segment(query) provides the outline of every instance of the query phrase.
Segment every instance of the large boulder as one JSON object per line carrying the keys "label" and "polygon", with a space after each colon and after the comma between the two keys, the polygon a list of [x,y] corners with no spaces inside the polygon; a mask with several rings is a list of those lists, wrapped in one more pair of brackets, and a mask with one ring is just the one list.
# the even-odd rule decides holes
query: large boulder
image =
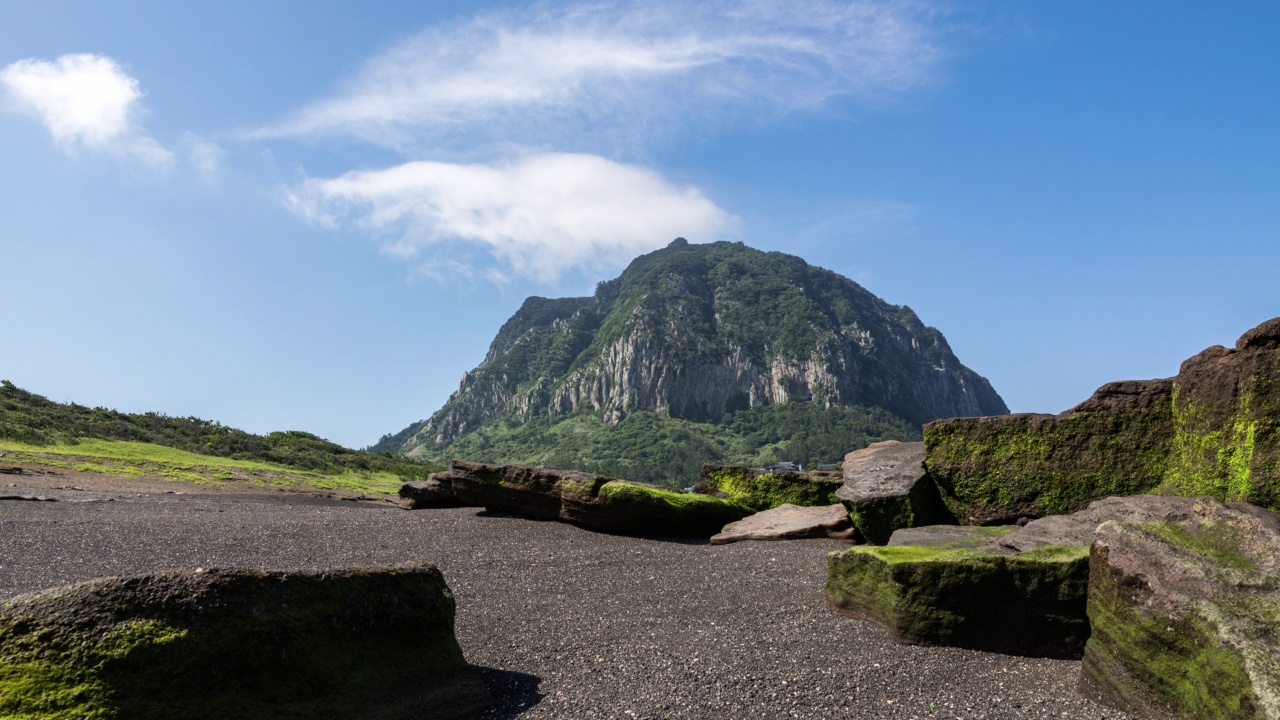
{"label": "large boulder", "polygon": [[486,464],[454,460],[452,473],[454,493],[463,503],[533,518],[561,520],[598,531],[630,535],[685,535],[707,537],[717,532],[727,524],[751,514],[748,508],[721,498],[622,480],[598,474],[552,468]]}
{"label": "large boulder", "polygon": [[807,507],[785,504],[769,510],[763,511],[727,525],[709,541],[714,545],[750,540],[762,540],[766,541],[817,538],[828,538],[854,540],[856,532],[846,509],[842,504],[837,503],[827,506]]}
{"label": "large boulder", "polygon": [[1196,501],[1188,498],[1148,496],[1100,499],[1079,513],[1034,520],[1021,527],[929,526],[896,530],[885,553],[863,548],[830,557],[827,590],[829,604],[844,613],[882,623],[906,642],[961,646],[1000,652],[1079,658],[1089,631],[1086,619],[1089,547],[1100,524],[1112,521],[1144,524],[1178,521],[1190,517]]}
{"label": "large boulder", "polygon": [[888,542],[893,532],[901,528],[953,522],[939,496],[936,486],[924,469],[925,443],[890,440],[876,443],[846,455],[843,465],[843,482],[835,494],[849,508],[852,521],[869,543],[882,545]]}
{"label": "large boulder", "polygon": [[1215,345],[1183,363],[1176,378],[1106,384],[1085,402],[1059,415],[1025,415],[941,420],[925,425],[926,466],[952,513],[964,524],[988,524],[1076,512],[1097,498],[1154,492],[1191,497],[1205,494],[1225,501],[1241,501],[1280,510],[1280,318],[1275,318],[1244,334],[1232,349]]}
{"label": "large boulder", "polygon": [[464,718],[481,711],[490,704],[486,690],[466,663],[454,635],[454,600],[439,571],[426,565],[391,568],[338,570],[314,573],[267,573],[245,570],[211,570],[104,579],[17,597],[0,604],[0,717],[29,718],[209,719],[236,718]]}
{"label": "large boulder", "polygon": [[1087,696],[1126,711],[1158,718],[1237,719],[1280,719],[1280,533],[1280,515],[1241,503],[1224,504],[1203,497],[1186,519],[1138,524],[1110,522],[1099,528],[1092,550],[1088,611],[1093,630],[1085,651],[1081,690]]}
{"label": "large boulder", "polygon": [[398,491],[401,506],[407,509],[415,509],[449,507],[455,507],[461,504],[453,492],[453,477],[450,471],[431,474],[425,481],[411,481],[403,483]]}
{"label": "large boulder", "polygon": [[863,546],[828,555],[827,606],[844,615],[874,622],[887,628],[901,641],[914,644],[954,646],[1008,654],[1064,658],[1079,657],[1089,633],[1084,600],[1088,579],[1088,549],[1084,547],[1043,547],[1026,553],[1007,555],[974,548],[947,549],[899,546],[881,547]]}
{"label": "large boulder", "polygon": [[695,493],[712,495],[729,500],[757,512],[771,509],[786,504],[801,506],[826,506],[836,502],[835,493],[842,485],[841,474],[833,472],[809,472],[757,469],[741,466],[705,464],[693,489]]}

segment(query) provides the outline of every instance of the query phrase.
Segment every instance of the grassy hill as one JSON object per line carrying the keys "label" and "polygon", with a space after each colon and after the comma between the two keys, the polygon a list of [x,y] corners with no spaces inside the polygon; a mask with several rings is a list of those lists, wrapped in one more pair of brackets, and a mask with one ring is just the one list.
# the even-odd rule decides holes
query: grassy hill
{"label": "grassy hill", "polygon": [[197,418],[176,418],[157,413],[129,414],[105,408],[90,408],[72,403],[57,403],[21,389],[6,380],[0,382],[0,447],[7,460],[37,462],[50,466],[109,473],[124,477],[150,475],[197,482],[243,482],[282,486],[305,485],[321,488],[393,493],[404,480],[422,479],[442,467],[419,458],[349,449],[306,432],[290,431],[258,435]]}

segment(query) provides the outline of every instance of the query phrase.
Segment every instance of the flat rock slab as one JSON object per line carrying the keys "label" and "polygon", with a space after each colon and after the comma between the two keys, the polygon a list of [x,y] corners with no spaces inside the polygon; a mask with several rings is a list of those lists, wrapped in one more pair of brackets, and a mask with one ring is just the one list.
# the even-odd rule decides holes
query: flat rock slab
{"label": "flat rock slab", "polygon": [[1151,495],[1138,495],[1126,497],[1112,497],[1094,501],[1084,510],[1067,515],[1051,516],[1034,520],[1019,528],[992,541],[988,547],[995,552],[1024,552],[1041,546],[1087,546],[1093,543],[1097,528],[1108,520],[1132,524],[1179,521],[1190,518],[1194,502],[1186,498]]}
{"label": "flat rock slab", "polygon": [[407,509],[415,509],[449,507],[456,507],[461,505],[453,490],[453,476],[451,471],[431,474],[426,481],[412,481],[402,484],[398,493],[401,499],[400,504]]}
{"label": "flat rock slab", "polygon": [[895,530],[888,543],[889,546],[909,546],[942,549],[974,549],[987,547],[994,541],[1017,530],[1017,526],[976,526],[933,525]]}
{"label": "flat rock slab", "polygon": [[337,570],[307,573],[268,573],[245,570],[209,570],[102,579],[13,598],[0,604],[0,716],[40,718],[72,717],[224,719],[372,717],[399,718],[467,718],[489,706],[488,693],[465,661],[454,635],[455,600],[435,567],[413,565],[390,568]]}
{"label": "flat rock slab", "polygon": [[891,440],[876,443],[846,455],[843,466],[843,484],[834,495],[848,506],[854,523],[868,541],[874,544],[886,544],[895,530],[947,521],[939,492],[924,467],[925,445],[921,442],[906,443]]}
{"label": "flat rock slab", "polygon": [[659,535],[708,537],[718,532],[727,524],[751,514],[748,508],[723,498],[632,482],[598,474],[551,468],[514,465],[496,465],[454,460],[452,473],[454,494],[464,503],[538,519],[561,520],[594,530],[627,535]]}
{"label": "flat rock slab", "polygon": [[828,555],[827,605],[842,614],[880,624],[905,643],[950,646],[1025,656],[1079,658],[1090,632],[1084,604],[1089,572],[1087,548],[1043,548],[1017,555],[1002,555],[979,549],[948,549],[898,546],[890,547],[857,547]]}
{"label": "flat rock slab", "polygon": [[829,505],[838,501],[835,494],[844,482],[839,474],[825,471],[811,472],[780,470],[765,470],[741,466],[705,464],[693,489],[695,493],[711,495],[729,500],[757,512],[771,509],[786,504],[809,507]]}
{"label": "flat rock slab", "polygon": [[853,539],[855,531],[847,510],[842,504],[814,507],[802,507],[790,504],[784,504],[776,508],[757,513],[741,520],[727,524],[721,532],[710,539],[712,545],[725,544],[747,540],[761,540],[765,541],[816,538]]}
{"label": "flat rock slab", "polygon": [[1091,553],[1088,611],[1093,630],[1085,651],[1080,690],[1085,696],[1119,709],[1156,718],[1280,718],[1280,638],[1277,634],[1280,595],[1280,514],[1241,503],[1224,504],[1200,497],[1187,518],[1163,522],[1133,523],[1109,522],[1099,527]]}

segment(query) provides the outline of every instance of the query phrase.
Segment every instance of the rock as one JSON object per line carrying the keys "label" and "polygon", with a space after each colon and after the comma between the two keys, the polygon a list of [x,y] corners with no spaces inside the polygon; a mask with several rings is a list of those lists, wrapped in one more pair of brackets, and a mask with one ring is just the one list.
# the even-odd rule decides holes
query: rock
{"label": "rock", "polygon": [[940,549],[974,549],[987,547],[995,540],[1015,531],[1018,526],[977,526],[931,525],[912,528],[905,528],[894,531],[888,542],[888,546],[909,546]]}
{"label": "rock", "polygon": [[1079,658],[1090,631],[1083,601],[1088,583],[1088,549],[1083,547],[1043,547],[1023,554],[1003,555],[980,549],[955,549],[895,546],[877,548],[871,545],[828,554],[827,605],[842,614],[880,624],[905,643],[953,646],[1008,654],[1060,658]]}
{"label": "rock", "polygon": [[834,494],[849,507],[854,524],[870,543],[883,545],[888,542],[893,532],[899,528],[953,522],[946,512],[936,487],[924,469],[925,447],[921,442],[907,443],[891,440],[876,443],[846,455],[843,466],[843,485]]}
{"label": "rock", "polygon": [[750,514],[750,510],[736,503],[716,497],[627,481],[598,474],[549,468],[512,465],[493,465],[456,460],[452,463],[454,494],[465,503],[534,518],[561,520],[594,530],[629,535],[684,535],[707,537],[717,532],[727,524]]}
{"label": "rock", "polygon": [[1108,383],[1079,405],[1059,415],[1013,415],[991,418],[964,418],[936,421],[925,426],[926,465],[950,510],[965,524],[986,524],[1076,512],[1101,497],[1156,493],[1189,497],[1208,495],[1224,501],[1243,501],[1275,510],[1280,509],[1280,346],[1280,321],[1277,317],[1244,334],[1233,349],[1215,346],[1187,360],[1173,379]]}
{"label": "rock", "polygon": [[401,506],[410,509],[449,507],[455,507],[461,504],[455,496],[453,490],[453,476],[451,472],[432,473],[426,481],[412,481],[402,484],[399,490],[399,496],[401,500]]}
{"label": "rock", "polygon": [[1280,603],[1280,515],[1241,503],[1223,504],[1205,497],[1195,503],[1190,517],[1167,522],[1137,523],[1109,522],[1099,528],[1091,553],[1088,612],[1094,630],[1085,650],[1081,690],[1086,696],[1124,711],[1162,718],[1280,718],[1280,636],[1276,635]]}
{"label": "rock", "polygon": [[854,539],[855,530],[844,505],[838,504],[818,507],[802,507],[790,504],[784,504],[772,509],[760,512],[725,526],[720,533],[710,539],[711,545],[726,544],[746,540],[782,540],[812,538]]}
{"label": "rock", "polygon": [[843,482],[838,474],[822,471],[810,473],[782,470],[762,470],[739,466],[704,464],[699,479],[692,490],[696,493],[712,495],[730,500],[758,512],[789,504],[800,506],[825,506],[837,502],[835,494]]}
{"label": "rock", "polygon": [[1113,520],[1133,524],[1181,520],[1190,517],[1194,501],[1188,498],[1148,495],[1112,497],[1092,502],[1086,509],[1069,515],[1053,516],[1037,519],[991,542],[987,548],[999,552],[1024,552],[1041,546],[1089,546],[1094,540],[1096,530],[1102,523]]}
{"label": "rock", "polygon": [[0,603],[0,717],[62,717],[177,718],[214,718],[470,717],[489,706],[487,691],[466,663],[454,635],[455,602],[438,569],[421,565],[392,568],[335,570],[312,573],[269,573],[234,569],[185,572],[99,579],[76,585],[20,596]]}

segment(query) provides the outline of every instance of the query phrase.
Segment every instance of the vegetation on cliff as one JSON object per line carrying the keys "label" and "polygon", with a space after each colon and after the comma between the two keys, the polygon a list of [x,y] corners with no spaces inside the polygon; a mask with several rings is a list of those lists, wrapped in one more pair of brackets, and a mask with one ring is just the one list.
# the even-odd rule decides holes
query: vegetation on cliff
{"label": "vegetation on cliff", "polygon": [[401,452],[441,461],[456,457],[496,462],[541,463],[606,472],[649,482],[690,483],[703,462],[767,462],[775,459],[834,464],[848,451],[880,439],[918,439],[920,424],[938,418],[1006,413],[1006,406],[986,380],[959,363],[939,331],[925,326],[910,308],[889,304],[848,279],[780,252],[766,253],[733,243],[690,244],[679,238],[666,248],[638,258],[616,279],[601,283],[591,298],[529,298],[497,334],[480,366],[465,375],[457,391],[435,415],[383,439],[372,449]]}

